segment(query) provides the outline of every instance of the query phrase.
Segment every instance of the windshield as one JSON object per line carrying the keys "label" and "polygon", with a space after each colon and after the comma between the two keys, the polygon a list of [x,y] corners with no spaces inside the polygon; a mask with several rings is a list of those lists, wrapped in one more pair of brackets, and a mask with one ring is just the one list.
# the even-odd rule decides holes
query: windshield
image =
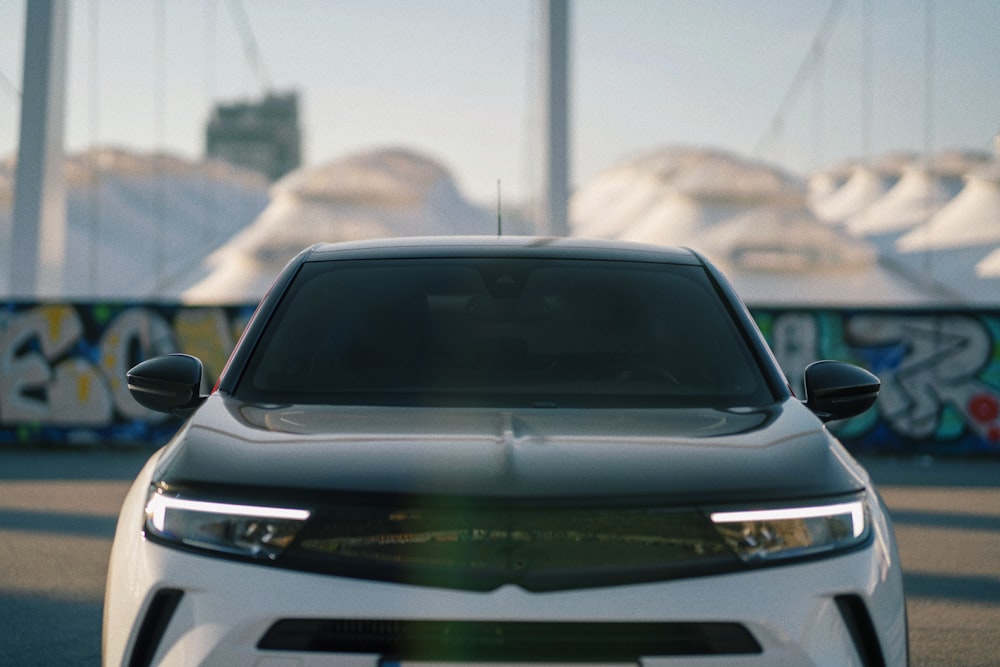
{"label": "windshield", "polygon": [[310,262],[302,267],[264,331],[235,393],[239,398],[261,402],[390,405],[583,407],[710,406],[762,405],[773,400],[744,339],[701,266],[616,261],[531,259],[431,258]]}

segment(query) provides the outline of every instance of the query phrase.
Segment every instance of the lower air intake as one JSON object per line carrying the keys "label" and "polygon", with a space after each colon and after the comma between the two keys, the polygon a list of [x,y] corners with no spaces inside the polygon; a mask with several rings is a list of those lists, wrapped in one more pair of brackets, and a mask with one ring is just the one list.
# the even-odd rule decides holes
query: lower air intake
{"label": "lower air intake", "polygon": [[443,660],[595,662],[634,661],[644,656],[741,655],[761,653],[761,647],[746,628],[736,623],[623,623],[374,620],[369,619],[284,619],[275,623],[257,645],[263,650],[377,654],[389,660]]}

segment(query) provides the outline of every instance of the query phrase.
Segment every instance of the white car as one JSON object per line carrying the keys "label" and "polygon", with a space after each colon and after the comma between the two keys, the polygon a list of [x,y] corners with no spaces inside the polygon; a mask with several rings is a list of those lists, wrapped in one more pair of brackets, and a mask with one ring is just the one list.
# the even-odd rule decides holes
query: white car
{"label": "white car", "polygon": [[410,664],[513,665],[896,666],[907,664],[907,629],[900,563],[887,513],[868,476],[823,424],[867,411],[876,399],[880,382],[867,371],[838,361],[819,361],[805,370],[805,400],[796,399],[750,316],[716,268],[691,250],[574,239],[482,238],[375,241],[311,246],[291,262],[262,301],[211,396],[201,396],[202,365],[180,353],[143,361],[128,373],[129,388],[142,405],[188,417],[178,433],[142,470],[123,504],[111,556],[105,605],[103,649],[105,665],[381,666]]}

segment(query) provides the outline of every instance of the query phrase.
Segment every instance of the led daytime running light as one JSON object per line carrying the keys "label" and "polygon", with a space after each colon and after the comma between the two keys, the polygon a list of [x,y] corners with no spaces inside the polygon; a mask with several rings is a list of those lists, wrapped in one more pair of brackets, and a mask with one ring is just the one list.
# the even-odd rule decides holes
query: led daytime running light
{"label": "led daytime running light", "polygon": [[825,517],[847,514],[851,514],[853,537],[858,539],[865,531],[864,508],[863,501],[858,500],[849,502],[830,505],[773,509],[715,512],[711,513],[710,518],[714,524],[730,523],[794,520]]}
{"label": "led daytime running light", "polygon": [[213,514],[268,519],[278,519],[300,521],[306,521],[310,515],[309,510],[244,505],[185,499],[167,496],[157,493],[150,498],[146,508],[147,514],[154,528],[159,531],[163,531],[165,524],[165,515],[168,510],[180,510]]}

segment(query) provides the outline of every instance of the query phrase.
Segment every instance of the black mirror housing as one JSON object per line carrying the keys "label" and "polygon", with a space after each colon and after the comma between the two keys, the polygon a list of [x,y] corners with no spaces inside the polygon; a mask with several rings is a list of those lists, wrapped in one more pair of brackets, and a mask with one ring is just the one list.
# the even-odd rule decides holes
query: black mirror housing
{"label": "black mirror housing", "polygon": [[200,394],[203,371],[203,364],[198,358],[184,354],[169,354],[146,360],[133,367],[126,374],[128,388],[134,399],[142,406],[157,411],[185,417],[201,405],[204,399]]}
{"label": "black mirror housing", "polygon": [[804,382],[806,396],[805,405],[825,422],[853,417],[863,413],[873,406],[877,399],[881,382],[873,373],[854,365],[837,361],[826,360],[812,363],[804,371]]}

